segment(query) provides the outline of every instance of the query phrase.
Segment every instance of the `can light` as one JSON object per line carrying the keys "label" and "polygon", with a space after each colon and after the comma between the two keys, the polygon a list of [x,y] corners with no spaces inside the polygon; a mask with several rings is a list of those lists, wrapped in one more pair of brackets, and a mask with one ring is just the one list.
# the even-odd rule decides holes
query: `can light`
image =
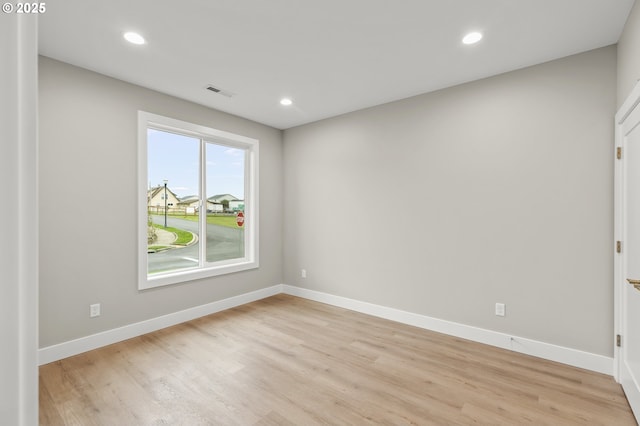
{"label": "can light", "polygon": [[133,44],[140,45],[146,44],[146,40],[139,34],[135,32],[128,32],[124,34],[124,39]]}
{"label": "can light", "polygon": [[280,104],[284,106],[289,106],[293,103],[291,99],[287,98],[284,98],[280,100]]}
{"label": "can light", "polygon": [[476,32],[471,32],[464,36],[465,37],[461,40],[464,44],[469,45],[474,44],[480,41],[483,37],[482,33]]}

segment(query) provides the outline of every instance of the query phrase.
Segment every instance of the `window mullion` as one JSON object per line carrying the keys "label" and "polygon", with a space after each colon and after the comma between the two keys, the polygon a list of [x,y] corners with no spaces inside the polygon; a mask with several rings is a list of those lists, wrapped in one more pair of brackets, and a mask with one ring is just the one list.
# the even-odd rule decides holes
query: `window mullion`
{"label": "window mullion", "polygon": [[199,264],[201,268],[207,263],[206,259],[207,229],[207,209],[208,205],[206,196],[207,192],[206,187],[206,142],[202,137],[200,140],[200,162],[199,166],[200,188],[200,201],[201,205],[200,209],[199,226]]}
{"label": "window mullion", "polygon": [[251,192],[251,171],[252,167],[251,160],[251,155],[249,151],[245,149],[244,156],[245,161],[244,180],[244,196],[246,221],[244,234],[245,258],[249,258],[252,250],[251,242],[253,230],[255,229],[253,223],[254,220],[253,215],[254,211],[253,206],[254,201]]}

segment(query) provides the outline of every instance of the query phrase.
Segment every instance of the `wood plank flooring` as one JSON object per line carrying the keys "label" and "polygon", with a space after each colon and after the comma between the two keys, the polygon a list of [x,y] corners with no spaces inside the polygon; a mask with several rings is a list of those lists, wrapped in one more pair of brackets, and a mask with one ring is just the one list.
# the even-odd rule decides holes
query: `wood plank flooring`
{"label": "wood plank flooring", "polygon": [[349,425],[376,424],[401,425],[636,425],[622,390],[611,377],[408,326],[287,295],[272,297],[40,367],[40,425],[312,425],[316,424]]}

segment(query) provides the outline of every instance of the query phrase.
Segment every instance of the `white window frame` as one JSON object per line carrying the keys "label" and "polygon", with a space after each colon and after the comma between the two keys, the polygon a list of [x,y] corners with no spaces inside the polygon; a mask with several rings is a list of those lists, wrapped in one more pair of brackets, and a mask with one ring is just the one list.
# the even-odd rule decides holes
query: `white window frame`
{"label": "white window frame", "polygon": [[[143,111],[138,111],[138,289],[143,290],[258,268],[259,264],[258,248],[259,244],[258,225],[259,221],[258,210],[258,140],[251,138]],[[243,258],[233,259],[207,264],[205,253],[205,243],[200,244],[200,264],[196,267],[148,275],[147,233],[147,184],[148,180],[147,133],[149,128],[180,134],[220,145],[245,150],[245,220],[244,224],[245,254]],[[200,154],[200,190],[199,194],[202,205],[206,206],[205,147],[206,143],[201,143]],[[200,235],[206,235],[206,215],[200,215]]]}

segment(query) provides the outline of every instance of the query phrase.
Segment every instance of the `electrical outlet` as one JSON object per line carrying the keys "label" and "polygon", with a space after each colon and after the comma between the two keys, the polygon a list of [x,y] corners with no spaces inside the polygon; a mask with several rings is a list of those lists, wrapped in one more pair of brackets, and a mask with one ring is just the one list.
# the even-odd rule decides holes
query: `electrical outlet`
{"label": "electrical outlet", "polygon": [[98,304],[94,304],[90,305],[90,317],[96,317],[100,316],[101,312],[101,306],[98,302]]}
{"label": "electrical outlet", "polygon": [[301,276],[302,278],[306,278],[307,276],[307,274],[306,269],[301,269]]}
{"label": "electrical outlet", "polygon": [[504,317],[505,315],[505,311],[506,307],[505,304],[501,303],[496,303],[495,306],[495,315]]}

